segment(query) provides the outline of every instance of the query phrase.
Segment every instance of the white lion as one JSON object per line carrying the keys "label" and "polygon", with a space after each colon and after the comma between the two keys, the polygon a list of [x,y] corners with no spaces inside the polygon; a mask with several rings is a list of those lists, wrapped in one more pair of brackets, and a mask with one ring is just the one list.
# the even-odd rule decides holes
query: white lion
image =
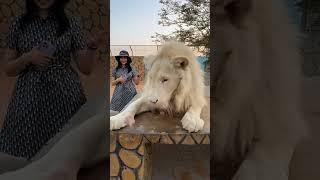
{"label": "white lion", "polygon": [[278,0],[217,0],[212,9],[216,15],[214,39],[217,51],[215,59],[217,63],[215,92],[214,97],[214,133],[212,146],[215,164],[225,163],[227,161],[243,160],[233,179],[248,180],[287,180],[288,178],[290,160],[297,145],[307,133],[303,119],[300,105],[301,73],[301,60],[296,40],[298,35],[291,25],[286,11]]}
{"label": "white lion", "polygon": [[184,128],[190,132],[196,132],[202,129],[204,125],[204,121],[200,117],[201,112],[206,102],[204,94],[204,85],[203,74],[197,61],[196,60],[192,50],[188,47],[181,43],[172,41],[165,44],[164,45],[156,56],[149,56],[144,59],[146,66],[149,70],[147,76],[146,83],[141,94],[141,97],[129,104],[123,111],[116,115],[110,117],[110,129],[113,130],[121,128],[134,123],[134,116],[137,114],[148,111],[158,110],[163,111],[170,115],[183,113],[184,115],[181,121]]}

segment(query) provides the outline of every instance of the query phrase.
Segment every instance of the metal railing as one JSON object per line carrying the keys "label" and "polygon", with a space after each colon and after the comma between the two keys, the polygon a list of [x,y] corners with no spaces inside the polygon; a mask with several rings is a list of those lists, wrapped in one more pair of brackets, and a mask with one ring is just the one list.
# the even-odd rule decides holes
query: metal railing
{"label": "metal railing", "polygon": [[[162,45],[110,45],[110,56],[114,56],[118,54],[121,50],[125,50],[129,52],[130,56],[144,56],[152,54],[156,54],[160,49]],[[202,46],[188,46],[191,47],[193,49],[196,56],[204,56],[204,54],[200,52],[204,47]],[[199,51],[198,49],[199,49],[201,50]]]}

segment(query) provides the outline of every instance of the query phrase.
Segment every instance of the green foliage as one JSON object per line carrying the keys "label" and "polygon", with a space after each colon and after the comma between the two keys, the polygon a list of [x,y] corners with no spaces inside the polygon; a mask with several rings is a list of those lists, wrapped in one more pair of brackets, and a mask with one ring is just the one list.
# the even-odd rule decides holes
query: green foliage
{"label": "green foliage", "polygon": [[208,56],[209,52],[209,44],[210,22],[210,0],[159,0],[162,7],[159,13],[160,19],[158,23],[165,27],[169,26],[174,28],[173,32],[166,34],[155,33],[152,37],[154,42],[161,42],[172,39],[184,42],[188,45],[197,47],[199,52],[201,52]]}

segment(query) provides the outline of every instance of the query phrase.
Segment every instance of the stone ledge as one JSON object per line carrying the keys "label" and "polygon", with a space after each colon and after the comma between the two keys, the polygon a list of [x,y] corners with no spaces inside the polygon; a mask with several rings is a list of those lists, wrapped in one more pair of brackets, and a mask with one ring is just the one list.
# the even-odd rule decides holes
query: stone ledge
{"label": "stone ledge", "polygon": [[208,105],[204,108],[202,112],[201,117],[205,122],[204,129],[196,133],[190,133],[182,128],[181,119],[183,117],[168,117],[164,115],[149,112],[140,114],[135,117],[136,123],[131,127],[126,127],[122,129],[114,131],[110,131],[111,135],[115,135],[120,138],[121,138],[123,134],[135,136],[140,135],[147,139],[152,144],[156,143],[165,144],[209,144],[210,140],[210,108],[209,97],[208,99]]}
{"label": "stone ledge", "polygon": [[[149,112],[140,114],[135,117],[136,123],[131,127],[126,127],[122,129],[110,132],[110,158],[110,165],[111,179],[116,179],[121,177],[124,180],[138,179],[143,180],[147,180],[151,178],[152,156],[152,144],[190,145],[195,146],[202,144],[210,144],[210,102],[208,97],[208,100],[207,106],[202,111],[201,117],[205,122],[204,129],[196,133],[190,133],[183,129],[181,122],[182,117],[168,117],[164,115]],[[139,97],[137,95],[134,99]]]}

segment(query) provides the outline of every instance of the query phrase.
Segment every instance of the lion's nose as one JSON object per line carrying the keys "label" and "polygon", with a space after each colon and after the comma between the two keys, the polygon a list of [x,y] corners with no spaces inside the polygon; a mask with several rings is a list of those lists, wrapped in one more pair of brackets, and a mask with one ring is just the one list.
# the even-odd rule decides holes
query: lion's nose
{"label": "lion's nose", "polygon": [[150,102],[154,103],[155,105],[158,101],[158,98],[152,97],[153,98],[149,98]]}
{"label": "lion's nose", "polygon": [[155,104],[156,103],[158,102],[158,99],[155,99],[150,101]]}
{"label": "lion's nose", "polygon": [[156,104],[159,100],[160,99],[155,96],[149,96],[148,98],[151,103]]}

